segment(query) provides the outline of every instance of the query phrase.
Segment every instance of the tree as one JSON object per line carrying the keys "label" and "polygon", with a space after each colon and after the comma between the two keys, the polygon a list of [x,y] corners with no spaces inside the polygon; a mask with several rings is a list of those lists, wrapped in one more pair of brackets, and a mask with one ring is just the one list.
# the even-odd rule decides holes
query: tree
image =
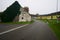
{"label": "tree", "polygon": [[21,7],[21,5],[17,2],[19,1],[16,1],[4,11],[1,18],[2,20],[2,22],[12,22],[16,16],[20,14],[20,11],[19,11]]}

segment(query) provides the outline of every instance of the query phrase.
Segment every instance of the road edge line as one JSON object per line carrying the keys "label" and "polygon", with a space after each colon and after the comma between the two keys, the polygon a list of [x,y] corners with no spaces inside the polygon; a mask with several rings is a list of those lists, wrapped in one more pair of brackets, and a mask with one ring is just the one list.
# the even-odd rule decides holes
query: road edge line
{"label": "road edge line", "polygon": [[0,35],[2,35],[9,32],[16,30],[23,27],[29,25],[27,24],[14,28],[11,29],[0,33]]}

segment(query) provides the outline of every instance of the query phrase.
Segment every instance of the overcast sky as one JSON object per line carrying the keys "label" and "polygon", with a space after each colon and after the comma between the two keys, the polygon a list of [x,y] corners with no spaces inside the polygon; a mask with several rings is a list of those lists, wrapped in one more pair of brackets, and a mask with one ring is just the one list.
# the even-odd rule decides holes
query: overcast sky
{"label": "overcast sky", "polygon": [[[57,10],[56,11],[57,5],[56,7],[57,3],[57,0],[17,0],[19,3],[22,7],[26,6],[29,7],[30,12],[29,10],[30,14],[34,14],[39,13],[40,15],[44,14],[53,13],[51,12],[56,12]],[[0,0],[0,12],[4,11],[7,7],[9,7],[12,3],[16,1],[16,0]],[[58,11],[60,11],[60,0],[58,0]]]}

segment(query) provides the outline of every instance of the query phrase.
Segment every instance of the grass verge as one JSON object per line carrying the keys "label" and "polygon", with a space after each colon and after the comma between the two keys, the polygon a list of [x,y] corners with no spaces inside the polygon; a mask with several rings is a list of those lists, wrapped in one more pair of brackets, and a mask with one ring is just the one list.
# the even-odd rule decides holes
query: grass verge
{"label": "grass verge", "polygon": [[48,22],[49,27],[54,31],[58,39],[59,40],[60,40],[60,22],[59,20],[57,24],[57,20],[41,20],[45,22],[45,23]]}
{"label": "grass verge", "polygon": [[33,20],[29,22],[28,21],[24,22],[10,22],[0,23],[1,24],[30,24],[34,22]]}

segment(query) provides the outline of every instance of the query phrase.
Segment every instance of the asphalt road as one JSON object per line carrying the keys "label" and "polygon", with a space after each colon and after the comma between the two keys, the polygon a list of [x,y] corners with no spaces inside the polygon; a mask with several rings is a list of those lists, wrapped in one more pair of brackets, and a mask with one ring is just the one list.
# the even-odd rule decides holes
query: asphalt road
{"label": "asphalt road", "polygon": [[50,29],[46,23],[40,21],[36,21],[32,24],[28,25],[24,27],[10,32],[2,35],[0,35],[0,40],[57,40],[56,36],[55,35],[51,29]]}
{"label": "asphalt road", "polygon": [[18,27],[18,26],[22,26],[24,24],[0,24],[0,33],[4,31],[6,31],[10,29]]}

